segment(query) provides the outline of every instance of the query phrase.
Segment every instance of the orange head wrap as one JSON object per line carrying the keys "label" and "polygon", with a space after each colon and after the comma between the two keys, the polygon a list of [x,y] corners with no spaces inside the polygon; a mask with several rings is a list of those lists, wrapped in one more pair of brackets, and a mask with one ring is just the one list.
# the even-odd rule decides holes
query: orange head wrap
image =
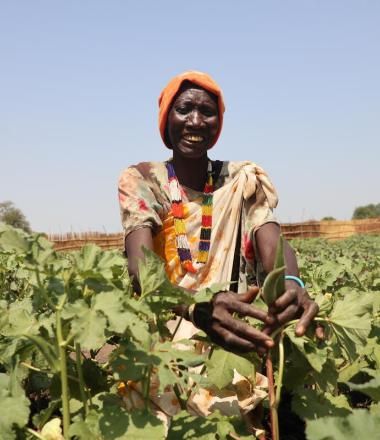
{"label": "orange head wrap", "polygon": [[213,143],[210,147],[214,145],[217,141],[221,131],[223,123],[223,116],[225,109],[222,92],[221,88],[218,85],[210,76],[204,73],[196,71],[187,71],[173,78],[163,90],[159,97],[159,128],[161,136],[165,144],[169,149],[171,146],[166,138],[166,127],[168,115],[173,101],[181,86],[184,81],[188,81],[195,84],[212,93],[217,97],[219,113],[219,128]]}

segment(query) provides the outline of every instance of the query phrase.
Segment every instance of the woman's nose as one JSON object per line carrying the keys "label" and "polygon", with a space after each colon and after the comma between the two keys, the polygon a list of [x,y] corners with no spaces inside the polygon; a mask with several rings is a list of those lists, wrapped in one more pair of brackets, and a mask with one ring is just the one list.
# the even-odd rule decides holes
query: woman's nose
{"label": "woman's nose", "polygon": [[202,116],[198,110],[193,110],[189,115],[187,122],[192,126],[194,127],[198,127],[202,125],[203,124],[203,120]]}

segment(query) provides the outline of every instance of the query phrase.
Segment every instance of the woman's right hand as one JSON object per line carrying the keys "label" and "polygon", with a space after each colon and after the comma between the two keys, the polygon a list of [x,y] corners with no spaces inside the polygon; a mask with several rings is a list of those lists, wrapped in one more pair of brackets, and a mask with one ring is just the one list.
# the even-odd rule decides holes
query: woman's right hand
{"label": "woman's right hand", "polygon": [[274,342],[271,337],[239,319],[237,319],[233,316],[235,313],[241,317],[248,316],[258,319],[267,324],[267,313],[255,307],[250,304],[254,299],[258,293],[259,289],[255,287],[243,294],[237,294],[233,292],[221,292],[215,295],[209,303],[201,303],[197,304],[194,310],[193,317],[194,323],[209,336],[212,341],[228,351],[239,353],[243,353],[252,351],[256,351],[260,354],[264,353],[270,348],[274,346]]}

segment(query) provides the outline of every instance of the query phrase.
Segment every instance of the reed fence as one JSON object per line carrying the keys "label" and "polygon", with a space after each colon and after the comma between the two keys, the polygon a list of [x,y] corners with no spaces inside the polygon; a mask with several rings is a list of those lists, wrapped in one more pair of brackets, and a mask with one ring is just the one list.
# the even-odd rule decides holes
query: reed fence
{"label": "reed fence", "polygon": [[[324,238],[330,240],[344,239],[352,235],[361,234],[380,234],[380,217],[371,219],[344,221],[312,221],[300,223],[289,223],[281,225],[282,232],[285,238],[289,239],[300,238]],[[87,243],[93,243],[104,249],[123,249],[123,233],[117,233],[110,234],[94,232],[88,232],[84,233],[51,234],[47,237],[53,242],[56,250],[65,251],[77,250]]]}

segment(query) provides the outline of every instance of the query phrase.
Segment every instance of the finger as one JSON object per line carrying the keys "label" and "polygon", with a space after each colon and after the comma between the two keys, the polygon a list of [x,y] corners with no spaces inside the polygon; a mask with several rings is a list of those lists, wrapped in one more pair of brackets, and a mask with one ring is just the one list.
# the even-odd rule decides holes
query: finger
{"label": "finger", "polygon": [[261,330],[262,332],[263,333],[270,336],[279,326],[277,325],[270,325],[266,326]]}
{"label": "finger", "polygon": [[274,346],[274,342],[269,335],[265,334],[251,326],[241,321],[229,317],[222,322],[223,327],[229,329],[233,334],[252,342],[255,346],[259,345],[266,348],[270,348]]}
{"label": "finger", "polygon": [[266,312],[243,302],[234,301],[227,304],[227,308],[231,313],[235,313],[235,312],[242,316],[249,316],[253,318],[259,319],[261,321],[266,323],[267,321],[267,316],[268,316]]}
{"label": "finger", "polygon": [[289,289],[283,294],[272,304],[271,305],[269,309],[270,313],[273,310],[278,312],[279,311],[283,310],[291,304],[297,301],[297,291],[294,289]]}
{"label": "finger", "polygon": [[316,326],[315,334],[316,338],[321,341],[324,341],[325,339],[325,334],[323,326],[319,325]]}
{"label": "finger", "polygon": [[[223,292],[214,297],[213,302],[214,312],[218,315],[225,312],[227,310],[231,313],[237,313],[243,316],[249,316],[261,320],[262,322],[266,322],[267,315],[266,312],[243,302],[239,301],[236,294]],[[256,292],[256,289],[253,290]]]}
{"label": "finger", "polygon": [[255,299],[258,294],[260,289],[256,286],[252,286],[246,293],[244,293],[237,295],[237,300],[242,302],[245,303],[250,303]]}
{"label": "finger", "polygon": [[279,325],[283,325],[296,318],[299,309],[298,305],[294,304],[292,304],[280,313],[276,315],[276,324]]}
{"label": "finger", "polygon": [[215,325],[209,335],[212,341],[220,346],[226,350],[240,353],[244,353],[256,350],[255,344],[249,341],[234,334],[226,329],[220,325]]}
{"label": "finger", "polygon": [[319,310],[319,308],[317,304],[313,301],[309,300],[304,306],[304,311],[300,319],[297,324],[295,332],[297,336],[303,336],[314,318],[317,314]]}

